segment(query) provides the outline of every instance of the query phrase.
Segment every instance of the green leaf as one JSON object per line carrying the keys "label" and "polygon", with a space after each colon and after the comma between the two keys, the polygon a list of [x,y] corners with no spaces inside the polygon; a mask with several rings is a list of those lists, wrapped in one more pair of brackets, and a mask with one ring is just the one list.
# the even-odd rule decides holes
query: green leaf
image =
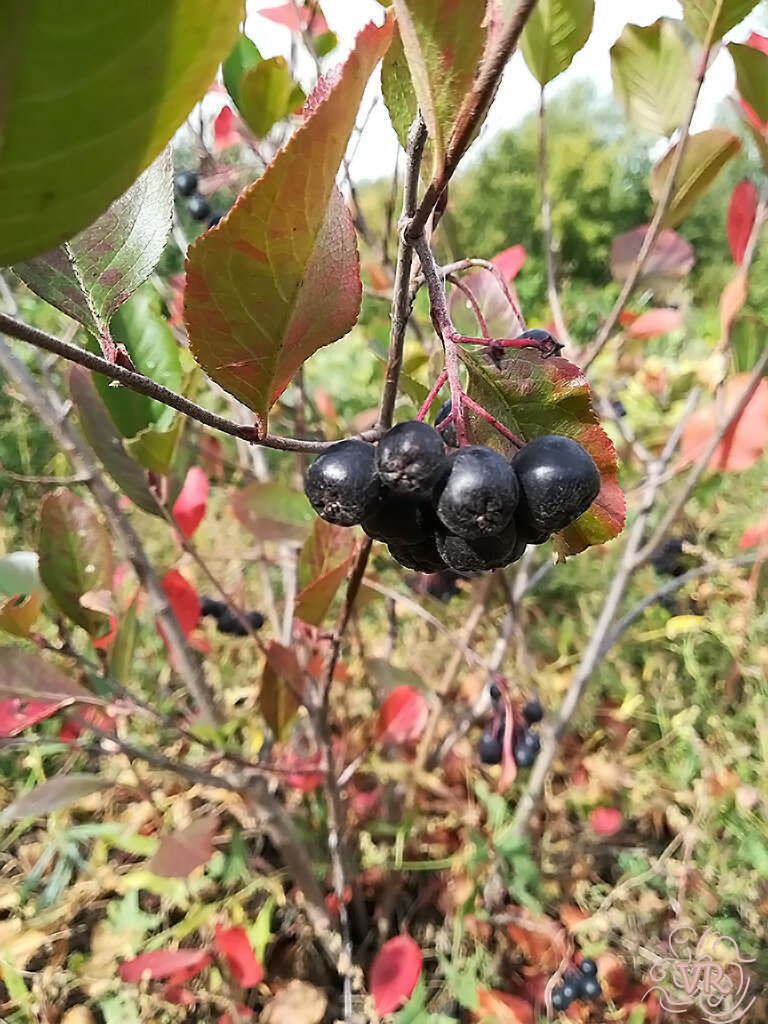
{"label": "green leaf", "polygon": [[239,82],[238,105],[241,114],[257,138],[261,139],[265,137],[273,126],[289,114],[296,107],[291,105],[294,87],[287,61],[283,57],[277,56],[261,61],[244,73]]}
{"label": "green leaf", "polygon": [[94,636],[103,635],[107,623],[104,615],[87,609],[79,601],[84,594],[100,590],[111,590],[114,564],[111,538],[94,513],[86,503],[70,491],[59,489],[44,496],[41,507],[38,546],[40,578],[62,612]]}
{"label": "green leaf", "polygon": [[389,18],[380,29],[371,24],[360,33],[352,53],[334,80],[322,79],[310,100],[308,116],[259,181],[247,188],[223,222],[202,235],[188,252],[185,312],[192,354],[210,377],[254,411],[261,424],[266,424],[268,411],[309,355],[346,334],[356,322],[362,299],[355,231],[347,207],[334,181],[349,139],[366,83],[390,42],[393,22]]}
{"label": "green leaf", "polygon": [[[393,128],[402,147],[406,147],[408,130],[417,113],[418,104],[400,33],[396,25],[391,43],[383,59],[381,73],[381,81],[383,97],[388,110]],[[422,166],[422,173],[426,169]]]}
{"label": "green leaf", "polygon": [[314,38],[313,43],[314,50],[318,57],[322,58],[332,52],[338,44],[338,38],[335,33],[330,31],[321,33]]}
{"label": "green leaf", "polygon": [[128,454],[149,471],[161,475],[167,474],[175,462],[181,440],[186,423],[186,417],[175,412],[170,426],[152,425],[143,429],[134,437],[125,439],[123,443]]}
{"label": "green leaf", "polygon": [[[673,197],[663,222],[663,227],[673,227],[683,219],[702,195],[708,190],[724,167],[742,148],[737,137],[729,131],[719,128],[713,128],[706,131],[692,135],[688,140],[677,180]],[[670,166],[677,148],[675,144],[654,167],[651,175],[650,192],[654,201],[658,202],[667,180]]]}
{"label": "green leaf", "polygon": [[456,124],[459,112],[482,59],[486,40],[484,24],[486,11],[485,0],[464,0],[460,3],[445,4],[445,0],[394,0],[398,31],[418,104],[423,114],[434,149],[435,170],[442,167],[447,146]]}
{"label": "green leaf", "polygon": [[222,65],[222,76],[224,85],[232,99],[239,108],[239,84],[244,73],[258,64],[262,60],[261,55],[255,43],[248,37],[241,33],[230,53]]}
{"label": "green leaf", "polygon": [[132,678],[133,660],[138,626],[137,617],[137,610],[138,598],[135,598],[120,619],[116,634],[108,652],[108,662],[111,675],[122,685],[127,685]]}
{"label": "green leaf", "polygon": [[100,0],[80,0],[76,12],[58,0],[29,0],[25,3],[2,0],[0,47],[4,102],[0,106],[0,207],[3,211],[3,228],[0,240],[0,265],[12,264],[45,253],[91,224],[157,157],[214,78],[218,64],[231,48],[244,13],[244,0],[112,0],[107,6]]}
{"label": "green leaf", "polygon": [[[577,521],[556,536],[556,549],[560,555],[576,554],[590,546],[604,543],[616,537],[623,528],[625,516],[625,499],[617,483],[618,462],[614,446],[600,425],[593,409],[588,382],[580,369],[566,359],[558,357],[544,359],[537,353],[525,350],[503,357],[498,366],[488,353],[461,349],[460,353],[469,373],[469,396],[517,436],[526,441],[543,434],[556,434],[572,438],[588,451],[600,472],[603,486],[595,502]],[[472,443],[489,445],[508,457],[514,454],[514,447],[482,418],[470,413],[467,425]]]}
{"label": "green leaf", "polygon": [[129,455],[123,445],[122,439],[115,431],[113,423],[88,371],[81,367],[73,364],[68,371],[68,388],[70,397],[76,409],[82,432],[103,465],[122,492],[140,508],[153,515],[162,517],[158,502],[149,489],[146,473]]}
{"label": "green leaf", "polygon": [[112,787],[113,783],[92,775],[72,774],[57,776],[42,783],[12,802],[0,812],[0,822],[4,823],[29,817],[40,817],[80,801],[93,794]]}
{"label": "green leaf", "polygon": [[[680,0],[685,22],[692,33],[700,42],[704,42],[709,38],[709,43],[716,43],[728,32],[737,25],[757,6],[758,0]],[[710,26],[713,22],[712,30],[710,35]]]}
{"label": "green leaf", "polygon": [[683,123],[690,101],[693,85],[693,68],[689,54],[677,28],[680,23],[665,17],[648,26],[627,25],[611,49],[611,63],[614,88],[631,124],[641,129],[657,135],[669,136]]}
{"label": "green leaf", "polygon": [[527,22],[521,38],[520,47],[527,66],[542,88],[568,68],[576,54],[586,43],[592,30],[594,14],[594,0],[539,0]]}
{"label": "green leaf", "polygon": [[315,515],[304,493],[293,490],[284,484],[275,482],[265,483],[255,482],[236,492],[231,499],[232,510],[237,520],[260,541],[270,541],[283,542],[291,540],[303,540],[316,519]]}
{"label": "green leaf", "polygon": [[768,326],[756,317],[750,316],[741,316],[731,329],[731,347],[734,369],[736,373],[745,373],[752,370],[768,344]]}
{"label": "green leaf", "polygon": [[147,169],[123,196],[114,202],[97,221],[70,241],[50,252],[13,268],[16,273],[35,293],[97,334],[105,333],[113,313],[152,273],[163,251],[171,229],[173,198],[171,150],[167,148]]}
{"label": "green leaf", "polygon": [[[142,290],[122,305],[113,316],[112,334],[114,341],[125,346],[137,371],[170,389],[178,392],[182,385],[182,372],[177,343],[167,323],[160,313],[157,297],[148,290]],[[118,430],[124,437],[134,437],[151,424],[165,430],[170,426],[176,414],[174,410],[126,388],[112,385],[109,379],[99,374],[94,374],[94,383]]]}
{"label": "green leaf", "polygon": [[733,59],[736,73],[737,89],[740,96],[753,110],[762,123],[768,122],[768,54],[754,47],[745,44],[729,43],[728,49]]}
{"label": "green leaf", "polygon": [[8,554],[0,559],[0,593],[10,597],[18,595],[23,596],[31,594],[41,587],[38,569],[38,557],[36,553],[31,551],[16,551]]}

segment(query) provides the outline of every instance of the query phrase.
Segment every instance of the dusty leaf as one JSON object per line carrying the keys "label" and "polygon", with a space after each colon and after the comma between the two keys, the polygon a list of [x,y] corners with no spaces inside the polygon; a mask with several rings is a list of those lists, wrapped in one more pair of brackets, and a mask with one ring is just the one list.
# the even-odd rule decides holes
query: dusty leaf
{"label": "dusty leaf", "polygon": [[171,150],[167,147],[122,197],[116,200],[96,222],[59,248],[13,268],[18,275],[35,293],[97,334],[104,333],[114,312],[152,273],[163,251],[171,229],[173,199]]}
{"label": "dusty leaf", "polygon": [[[644,265],[639,282],[645,287],[655,291],[685,279],[695,264],[695,257],[693,249],[689,242],[670,229],[662,231],[654,244]],[[612,243],[610,259],[612,275],[619,284],[623,284],[629,275],[633,264],[642,246],[648,230],[648,226],[641,226],[617,236]]]}
{"label": "dusty leaf", "polygon": [[251,408],[265,425],[269,410],[309,355],[346,334],[356,322],[362,296],[354,226],[335,180],[352,129],[365,85],[391,39],[392,23],[389,17],[380,29],[371,24],[358,37],[352,53],[333,80],[322,79],[309,101],[307,118],[258,181],[246,189],[223,222],[202,235],[189,251],[184,306],[191,350],[198,362],[217,383]]}
{"label": "dusty leaf", "polygon": [[[487,352],[474,353],[462,348],[461,356],[469,372],[469,395],[515,435],[526,441],[543,434],[557,434],[572,438],[587,450],[597,465],[602,481],[601,491],[590,509],[557,536],[557,547],[560,554],[576,554],[592,545],[602,544],[616,537],[623,528],[625,516],[625,500],[617,482],[617,456],[612,443],[599,423],[593,408],[588,382],[579,368],[561,357],[544,359],[537,353],[525,350],[500,358],[498,365]],[[498,450],[508,457],[514,454],[513,446],[484,420],[470,412],[467,425],[472,443],[485,444]]]}
{"label": "dusty leaf", "polygon": [[[479,310],[490,336],[495,338],[516,337],[522,332],[523,326],[500,283],[493,274],[482,268],[477,268],[462,276],[461,281],[464,289],[468,290]],[[449,294],[449,308],[457,330],[470,337],[479,337],[481,333],[479,323],[473,306],[465,292],[453,285]],[[506,287],[514,302],[519,307],[517,296],[513,283],[509,281]]]}
{"label": "dusty leaf", "polygon": [[[670,204],[663,221],[664,227],[673,227],[687,215],[698,200],[711,186],[728,162],[736,156],[742,147],[739,139],[730,131],[719,128],[713,128],[691,135],[687,143]],[[651,196],[657,204],[665,187],[676,148],[675,144],[655,166],[651,174],[650,188]]]}
{"label": "dusty leaf", "polygon": [[279,482],[260,483],[255,482],[232,494],[231,507],[236,519],[261,542],[270,541],[280,542],[303,539],[317,518],[303,492],[298,492]]}
{"label": "dusty leaf", "polygon": [[486,36],[484,24],[486,9],[485,0],[464,0],[460,3],[445,4],[445,0],[394,0],[393,4],[397,17],[397,29],[408,66],[416,100],[425,120],[434,151],[434,171],[442,167],[446,149],[466,95],[470,89],[484,51]]}
{"label": "dusty leaf", "polygon": [[0,652],[0,699],[5,700],[9,699],[28,700],[64,704],[86,699],[92,702],[93,698],[89,691],[44,659],[40,654],[15,647],[1,647]]}
{"label": "dusty leaf", "polygon": [[29,817],[40,817],[78,802],[96,793],[111,787],[113,783],[92,775],[72,774],[54,777],[40,784],[12,802],[0,812],[0,822],[4,823]]}
{"label": "dusty leaf", "polygon": [[728,32],[742,21],[757,4],[759,0],[680,0],[686,25],[701,43],[708,39],[712,43],[716,43]]}
{"label": "dusty leaf", "polygon": [[691,59],[677,26],[681,23],[667,18],[661,18],[650,26],[626,25],[619,38],[611,48],[611,64],[614,89],[632,125],[653,134],[669,136],[683,123],[690,101],[694,78]]}
{"label": "dusty leaf", "polygon": [[520,47],[527,66],[539,84],[543,87],[568,68],[576,54],[586,43],[592,30],[594,15],[594,0],[539,0],[527,22],[521,38]]}
{"label": "dusty leaf", "polygon": [[208,815],[193,822],[185,828],[171,831],[161,836],[158,848],[146,865],[146,869],[161,877],[170,878],[186,878],[195,870],[208,862],[214,853],[213,840],[218,829],[219,822],[217,815]]}
{"label": "dusty leaf", "polygon": [[733,261],[739,266],[742,262],[752,232],[757,210],[757,190],[752,182],[746,179],[736,185],[730,197],[727,213],[726,230],[729,247]]}
{"label": "dusty leaf", "polygon": [[38,546],[40,578],[62,612],[94,636],[104,633],[105,616],[82,607],[80,599],[83,594],[94,590],[111,588],[114,565],[112,540],[91,508],[80,498],[70,491],[59,489],[44,496],[41,507]]}
{"label": "dusty leaf", "polygon": [[7,101],[0,108],[0,201],[4,214],[0,253],[0,265],[15,263],[45,253],[91,224],[155,159],[213,80],[218,64],[231,49],[244,13],[243,0],[119,0],[109,4],[107,18],[102,0],[82,0],[76,14],[56,0],[38,0],[34,3],[4,5],[0,58]]}

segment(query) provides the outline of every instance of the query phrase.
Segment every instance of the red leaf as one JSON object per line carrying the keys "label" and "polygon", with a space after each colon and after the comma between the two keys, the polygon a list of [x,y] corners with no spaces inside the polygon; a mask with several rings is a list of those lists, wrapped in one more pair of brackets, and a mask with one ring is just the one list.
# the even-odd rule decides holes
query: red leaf
{"label": "red leaf", "polygon": [[238,1024],[249,1021],[254,1017],[254,1011],[245,1005],[239,1004],[237,1007],[238,1021],[230,1011],[225,1013],[218,1019],[217,1024]]}
{"label": "red leaf", "polygon": [[739,549],[744,550],[748,549],[768,540],[768,516],[754,525],[747,528],[741,536],[738,545]]}
{"label": "red leaf", "polygon": [[[709,468],[716,471],[738,471],[750,468],[762,455],[768,445],[768,381],[761,380],[753,396],[738,419],[729,428],[710,461]],[[717,425],[720,413],[716,415],[711,405],[694,413],[686,422],[681,441],[682,466],[695,462],[710,442]],[[723,415],[737,406],[749,375],[744,373],[732,377],[725,385],[724,406]]]}
{"label": "red leaf", "polygon": [[618,323],[623,326],[629,326],[638,318],[639,314],[625,310],[619,314]]}
{"label": "red leaf", "polygon": [[214,815],[209,815],[194,822],[185,828],[171,831],[161,836],[159,846],[146,865],[147,869],[156,875],[168,878],[186,878],[196,869],[206,863],[212,857],[214,850],[213,840],[218,828],[218,818]]}
{"label": "red leaf", "polygon": [[287,3],[276,7],[261,9],[257,13],[266,18],[295,32],[299,32],[303,29],[309,28],[314,36],[330,31],[323,15],[315,3],[310,7],[294,5],[293,3]]}
{"label": "red leaf", "polygon": [[521,268],[526,258],[526,250],[521,244],[517,244],[502,251],[493,258],[492,263],[498,269],[510,280],[514,279]]}
{"label": "red leaf", "polygon": [[[668,229],[662,231],[654,245],[644,266],[640,281],[644,286],[651,287],[661,284],[683,280],[694,266],[695,258],[692,245],[674,231]],[[611,247],[610,261],[612,275],[618,283],[623,284],[626,279],[643,243],[648,229],[646,224],[615,237]]]}
{"label": "red leaf", "polygon": [[358,37],[354,48],[331,89],[255,184],[248,187],[216,230],[203,233],[188,252],[185,315],[193,357],[217,383],[251,408],[265,425],[269,410],[310,354],[348,333],[358,318],[362,293],[355,231],[348,208],[335,182],[367,81],[391,40],[392,18],[381,27],[369,24]]}
{"label": "red leaf", "polygon": [[233,976],[242,987],[250,987],[258,984],[263,979],[263,969],[256,957],[245,930],[241,927],[236,927],[225,929],[215,925],[214,930],[214,946],[219,953],[223,955]]}
{"label": "red leaf", "polygon": [[141,954],[133,959],[120,963],[117,969],[122,981],[139,982],[145,977],[152,979],[172,979],[174,984],[181,985],[211,964],[211,957],[205,950],[162,950]]}
{"label": "red leaf", "polygon": [[647,340],[664,335],[681,326],[683,320],[683,316],[679,309],[672,308],[661,308],[648,311],[634,318],[626,332],[627,337],[636,340]]}
{"label": "red leaf", "polygon": [[198,623],[200,618],[200,603],[196,591],[188,581],[176,570],[170,570],[162,580],[162,585],[177,619],[185,636],[188,636]]}
{"label": "red leaf", "polygon": [[187,989],[177,984],[168,984],[163,990],[161,994],[163,999],[172,1005],[183,1006],[190,1006],[195,1005],[196,1001],[195,996]]}
{"label": "red leaf", "polygon": [[534,1024],[533,1008],[530,1004],[521,998],[496,991],[480,989],[477,993],[477,1002],[478,1008],[475,1013],[476,1019],[483,1020],[490,1019],[496,1024]]}
{"label": "red leaf", "polygon": [[198,466],[192,466],[188,471],[185,481],[180,492],[173,505],[172,514],[182,532],[186,538],[190,539],[204,517],[209,491],[209,482],[203,471]]}
{"label": "red leaf", "polygon": [[375,955],[370,969],[369,988],[374,1001],[375,1009],[379,1016],[394,1011],[410,997],[417,983],[422,967],[423,958],[418,945],[408,935],[401,935],[385,942]]}
{"label": "red leaf", "polygon": [[319,772],[308,771],[321,765],[321,757],[319,753],[306,757],[302,757],[289,750],[284,759],[283,766],[302,770],[292,774],[284,775],[284,781],[287,786],[299,792],[309,792],[319,787],[323,781],[323,774]]}
{"label": "red leaf", "polygon": [[768,37],[758,34],[760,33],[752,32],[747,41],[747,45],[753,48],[761,51],[766,54],[768,54]]}
{"label": "red leaf", "polygon": [[27,701],[16,698],[0,701],[0,737],[14,737],[24,730],[54,715],[64,706],[72,703],[71,699],[67,698],[55,703],[49,702]]}
{"label": "red leaf", "polygon": [[616,834],[620,829],[622,822],[621,814],[620,810],[604,807],[597,807],[591,811],[589,816],[591,825],[594,832],[599,835],[608,836]]}
{"label": "red leaf", "polygon": [[119,624],[117,620],[114,616],[109,616],[108,621],[108,627],[107,631],[103,636],[92,639],[91,644],[94,649],[108,649],[111,645],[117,635]]}
{"label": "red leaf", "polygon": [[236,144],[242,140],[240,132],[234,127],[235,117],[235,113],[231,107],[224,105],[214,120],[213,125],[213,135],[214,147],[219,151]]}
{"label": "red leaf", "polygon": [[383,702],[379,712],[378,727],[378,735],[380,743],[401,745],[414,741],[419,738],[425,728],[429,713],[427,702],[419,691],[409,685],[402,685],[394,688],[387,696]]}
{"label": "red leaf", "polygon": [[726,228],[729,247],[734,262],[739,266],[742,262],[754,223],[757,209],[757,190],[751,181],[745,179],[737,184],[730,198],[727,214]]}

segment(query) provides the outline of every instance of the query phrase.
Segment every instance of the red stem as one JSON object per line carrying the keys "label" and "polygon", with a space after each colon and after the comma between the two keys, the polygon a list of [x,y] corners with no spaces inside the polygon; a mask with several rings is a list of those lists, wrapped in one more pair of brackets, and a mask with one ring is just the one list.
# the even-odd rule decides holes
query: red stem
{"label": "red stem", "polygon": [[447,371],[444,369],[440,374],[419,411],[416,416],[416,420],[423,421],[428,411],[435,399],[439,391],[445,383],[447,378]]}
{"label": "red stem", "polygon": [[509,430],[494,417],[479,405],[467,396],[465,394],[462,399],[463,405],[470,409],[496,429],[499,433],[519,449],[523,447],[524,442]]}

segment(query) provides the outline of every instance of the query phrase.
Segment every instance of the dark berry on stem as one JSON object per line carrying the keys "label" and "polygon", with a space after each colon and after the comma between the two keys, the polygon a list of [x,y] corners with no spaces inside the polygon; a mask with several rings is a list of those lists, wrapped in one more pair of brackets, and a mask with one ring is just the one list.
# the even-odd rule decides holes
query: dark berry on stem
{"label": "dark berry on stem", "polygon": [[444,571],[447,567],[439,554],[433,537],[429,537],[418,544],[412,545],[401,545],[389,544],[389,550],[391,555],[402,565],[407,568],[426,573],[432,573]]}
{"label": "dark berry on stem", "polygon": [[537,723],[543,719],[544,714],[542,704],[537,700],[533,700],[526,703],[522,711],[523,717],[530,726]]}
{"label": "dark berry on stem", "polygon": [[212,616],[217,617],[226,610],[226,603],[222,601],[213,599],[209,597],[204,596],[200,598],[200,612],[201,616]]}
{"label": "dark berry on stem", "polygon": [[602,994],[602,988],[598,979],[593,976],[582,977],[581,986],[581,992],[582,998],[588,1001],[592,1001],[600,998]]}
{"label": "dark berry on stem", "polygon": [[[230,608],[225,608],[223,612],[217,617],[217,628],[220,633],[238,636],[247,636],[249,631],[239,617]],[[263,625],[264,619],[258,612],[247,612],[243,617],[250,626],[252,630],[257,630]]]}
{"label": "dark berry on stem", "polygon": [[396,424],[379,441],[376,452],[376,470],[381,481],[397,494],[417,499],[430,499],[435,486],[443,476],[446,460],[444,443],[435,429],[427,423],[413,420]]}
{"label": "dark berry on stem", "polygon": [[579,965],[579,970],[582,975],[593,977],[597,975],[597,963],[592,959],[586,958],[588,959],[582,959]]}
{"label": "dark berry on stem", "polygon": [[561,985],[554,989],[551,996],[553,1009],[558,1011],[565,1010],[570,1003],[565,1001],[564,987]]}
{"label": "dark berry on stem", "polygon": [[513,752],[513,756],[516,764],[519,768],[527,768],[531,767],[535,760],[537,755],[537,750],[522,741],[515,745]]}
{"label": "dark berry on stem", "polygon": [[[446,445],[453,448],[458,448],[458,442],[455,424],[456,423],[452,422],[438,432]],[[441,406],[435,418],[434,423],[436,429],[450,414],[452,410],[452,401],[449,397]]]}
{"label": "dark berry on stem", "polygon": [[556,340],[549,332],[543,329],[530,329],[521,334],[517,340],[527,339],[537,343],[537,346],[545,358],[558,353],[562,350],[563,345]]}
{"label": "dark berry on stem", "polygon": [[175,189],[178,194],[184,197],[192,196],[196,192],[198,184],[197,176],[192,170],[184,170],[179,172],[175,175],[174,182]]}
{"label": "dark berry on stem", "polygon": [[335,525],[350,526],[360,523],[370,503],[377,497],[378,489],[374,469],[374,449],[372,445],[358,439],[348,439],[333,445],[319,456],[308,468],[305,478],[305,493],[313,508],[322,519]]}
{"label": "dark berry on stem", "polygon": [[520,486],[520,499],[516,520],[532,532],[550,533],[568,526],[589,508],[599,493],[601,485],[600,474],[592,458],[581,445],[571,439],[557,435],[546,435],[534,439],[517,452],[512,461]]}
{"label": "dark berry on stem", "polygon": [[436,534],[437,548],[446,564],[455,571],[462,572],[484,571],[500,568],[511,563],[516,550],[516,536],[513,521],[509,523],[500,534],[474,539],[467,539],[440,528]]}
{"label": "dark berry on stem", "polygon": [[478,754],[481,762],[487,765],[501,764],[503,748],[501,738],[488,731],[482,733],[478,749]]}
{"label": "dark berry on stem", "polygon": [[493,683],[490,687],[489,691],[491,700],[494,704],[498,703],[501,699],[502,695],[502,691],[497,684]]}
{"label": "dark berry on stem", "polygon": [[498,534],[509,525],[518,502],[519,485],[511,465],[497,452],[484,446],[469,446],[452,453],[448,458],[448,474],[436,505],[438,516],[449,532],[469,540]]}
{"label": "dark berry on stem", "polygon": [[540,751],[540,740],[537,734],[529,730],[525,730],[522,735],[520,742],[522,746],[532,750],[536,754]]}
{"label": "dark berry on stem", "polygon": [[581,984],[580,979],[567,977],[563,982],[561,987],[562,997],[565,1001],[566,1008],[572,1002],[581,997]]}
{"label": "dark berry on stem", "polygon": [[211,216],[211,209],[209,203],[204,197],[197,194],[194,194],[189,197],[187,205],[189,213],[193,219],[200,222],[205,221]]}
{"label": "dark berry on stem", "polygon": [[386,488],[382,488],[381,494],[367,509],[361,523],[364,532],[373,539],[388,543],[403,544],[414,544],[425,540],[434,530],[436,515],[430,505],[416,502],[393,493]]}

